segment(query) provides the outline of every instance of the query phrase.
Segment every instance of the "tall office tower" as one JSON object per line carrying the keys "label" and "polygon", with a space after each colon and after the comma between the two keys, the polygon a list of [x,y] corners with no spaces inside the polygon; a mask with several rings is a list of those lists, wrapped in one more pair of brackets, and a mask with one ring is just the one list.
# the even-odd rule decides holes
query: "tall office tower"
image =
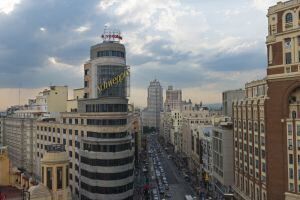
{"label": "tall office tower", "polygon": [[234,145],[235,157],[234,161],[235,183],[234,188],[236,196],[240,199],[283,200],[291,200],[300,199],[300,114],[299,110],[300,100],[300,70],[299,66],[300,56],[300,33],[299,28],[300,4],[299,0],[290,0],[292,1],[280,2],[269,8],[268,13],[269,32],[267,37],[268,63],[266,79],[246,84],[246,98],[242,101],[235,103],[233,108],[234,122]]}
{"label": "tall office tower", "polygon": [[167,111],[177,110],[180,111],[182,110],[182,103],[183,105],[182,98],[182,91],[178,89],[179,90],[175,90],[174,91],[173,86],[168,86],[168,89],[166,91],[166,97],[164,106],[164,110]]}
{"label": "tall office tower", "polygon": [[232,103],[235,101],[241,100],[245,98],[245,90],[241,89],[237,89],[239,90],[232,90],[224,91],[222,94],[222,113],[224,116],[228,116],[231,117],[232,115]]}
{"label": "tall office tower", "polygon": [[69,186],[73,195],[73,199],[90,200],[107,199],[114,200],[133,199],[133,181],[134,161],[135,143],[134,145],[135,134],[132,127],[135,118],[127,98],[129,87],[129,68],[126,64],[125,54],[125,46],[118,40],[122,37],[117,33],[113,33],[106,29],[103,38],[103,42],[91,47],[91,58],[84,66],[84,98],[78,98],[78,103],[77,108],[72,108],[72,112],[61,113],[60,121],[50,121],[54,119],[45,119],[37,123],[37,139],[36,144],[38,148],[38,156],[42,159],[44,152],[43,146],[55,143],[64,144],[68,152],[70,161],[69,166],[69,177],[70,181]]}
{"label": "tall office tower", "polygon": [[151,81],[149,86],[148,88],[147,107],[143,112],[142,114],[143,120],[143,126],[154,127],[158,129],[160,128],[160,114],[163,110],[163,89],[159,81],[155,79],[156,80]]}

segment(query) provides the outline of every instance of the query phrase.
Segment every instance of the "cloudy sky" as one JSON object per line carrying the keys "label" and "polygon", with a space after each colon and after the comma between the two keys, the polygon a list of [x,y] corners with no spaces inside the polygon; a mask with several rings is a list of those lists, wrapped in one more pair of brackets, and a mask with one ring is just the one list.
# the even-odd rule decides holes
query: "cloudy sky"
{"label": "cloudy sky", "polygon": [[171,84],[182,89],[184,98],[207,103],[221,102],[221,91],[240,88],[248,81],[265,77],[266,58],[265,37],[267,33],[267,20],[266,15],[268,6],[275,4],[277,0],[107,0],[0,0],[0,110],[10,105],[18,103],[19,88],[21,88],[21,104],[29,97],[34,97],[40,89],[50,85],[67,85],[71,88],[83,87],[83,64],[88,60],[90,46],[100,42],[104,26],[108,25],[121,30],[127,50],[127,62],[131,67],[131,100],[135,105],[142,106],[146,105],[146,89],[149,82],[155,78],[159,79],[164,88]]}

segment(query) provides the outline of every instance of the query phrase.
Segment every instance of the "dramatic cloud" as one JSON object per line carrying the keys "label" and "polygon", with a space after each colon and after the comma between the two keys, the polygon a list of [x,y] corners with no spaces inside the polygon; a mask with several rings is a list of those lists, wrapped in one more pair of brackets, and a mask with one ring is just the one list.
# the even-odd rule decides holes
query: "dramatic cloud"
{"label": "dramatic cloud", "polygon": [[0,3],[0,14],[3,13],[8,14],[12,12],[14,10],[15,6],[21,2],[21,0],[1,0]]}
{"label": "dramatic cloud", "polygon": [[56,85],[67,85],[73,88],[83,86],[83,65],[89,58],[89,47],[101,41],[101,36],[104,26],[120,29],[124,38],[123,42],[127,49],[127,64],[131,66],[131,101],[138,105],[146,105],[146,89],[151,79],[158,78],[165,88],[172,83],[177,88],[182,88],[184,97],[206,102],[220,102],[220,94],[223,90],[241,88],[246,81],[263,77],[265,73],[266,59],[265,39],[267,28],[267,8],[277,2],[273,0],[252,0],[240,1],[236,0],[220,1],[172,0],[93,0],[86,1],[78,0],[49,0],[45,1],[27,0],[0,0],[0,86],[2,95],[9,90],[4,88],[42,88],[51,84]]}

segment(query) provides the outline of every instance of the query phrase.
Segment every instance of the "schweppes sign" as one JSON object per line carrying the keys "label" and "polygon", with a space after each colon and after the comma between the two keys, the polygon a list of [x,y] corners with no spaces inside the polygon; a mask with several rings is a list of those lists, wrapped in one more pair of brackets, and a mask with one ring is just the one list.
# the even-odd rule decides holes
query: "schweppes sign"
{"label": "schweppes sign", "polygon": [[114,85],[116,85],[123,81],[126,77],[130,75],[130,73],[128,69],[126,69],[126,70],[113,78],[105,82],[98,85],[98,89],[100,92],[105,90],[113,86]]}

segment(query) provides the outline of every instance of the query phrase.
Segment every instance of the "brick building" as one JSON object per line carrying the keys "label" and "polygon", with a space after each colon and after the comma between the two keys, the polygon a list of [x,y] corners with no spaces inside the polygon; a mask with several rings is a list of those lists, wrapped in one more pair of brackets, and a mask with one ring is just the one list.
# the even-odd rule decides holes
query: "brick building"
{"label": "brick building", "polygon": [[244,100],[235,102],[233,106],[234,138],[234,166],[235,182],[234,187],[236,199],[275,200],[289,200],[300,199],[300,91],[300,28],[300,0],[290,0],[292,1],[279,2],[274,6],[270,7],[267,14],[269,31],[266,41],[268,56],[267,76],[265,79],[251,82],[246,84],[246,96]]}

